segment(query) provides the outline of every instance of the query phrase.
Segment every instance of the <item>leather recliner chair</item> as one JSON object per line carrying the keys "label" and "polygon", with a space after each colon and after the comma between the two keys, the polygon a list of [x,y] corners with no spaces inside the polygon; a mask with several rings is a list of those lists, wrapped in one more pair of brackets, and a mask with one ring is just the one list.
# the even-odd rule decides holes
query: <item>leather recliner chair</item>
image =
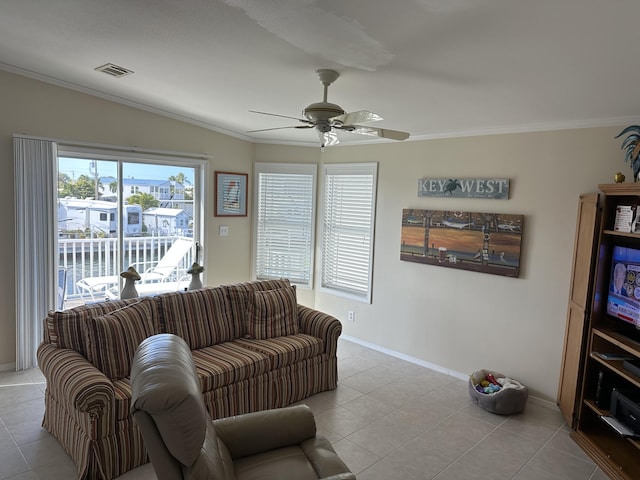
{"label": "leather recliner chair", "polygon": [[198,378],[191,353],[183,338],[170,334],[159,334],[146,339],[137,348],[131,369],[132,402],[131,411],[143,437],[153,467],[159,480],[255,480],[259,479],[290,480],[322,479],[331,480],[348,480],[356,478],[335,452],[328,440],[316,434],[315,420],[310,409],[304,405],[257,412],[211,421],[203,401]]}

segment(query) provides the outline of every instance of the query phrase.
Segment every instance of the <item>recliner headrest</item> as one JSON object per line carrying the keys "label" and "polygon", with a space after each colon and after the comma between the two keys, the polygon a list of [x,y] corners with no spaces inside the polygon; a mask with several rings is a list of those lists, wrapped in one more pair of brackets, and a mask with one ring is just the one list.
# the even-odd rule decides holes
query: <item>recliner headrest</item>
{"label": "recliner headrest", "polygon": [[191,466],[198,456],[204,441],[209,417],[203,401],[195,366],[189,347],[182,338],[171,334],[158,334],[144,340],[138,347],[134,356],[131,373],[132,401],[131,411],[133,415],[138,409],[147,412],[153,419],[167,448],[176,459],[185,466]]}

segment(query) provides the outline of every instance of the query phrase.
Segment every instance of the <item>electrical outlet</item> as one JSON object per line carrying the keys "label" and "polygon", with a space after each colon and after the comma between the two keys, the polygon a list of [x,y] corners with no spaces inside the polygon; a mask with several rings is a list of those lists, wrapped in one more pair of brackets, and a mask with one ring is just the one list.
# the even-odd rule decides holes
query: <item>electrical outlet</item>
{"label": "electrical outlet", "polygon": [[348,310],[348,320],[351,322],[355,322],[355,312],[350,310],[349,312]]}
{"label": "electrical outlet", "polygon": [[228,236],[229,234],[229,227],[227,226],[222,225],[220,226],[219,227],[219,236]]}

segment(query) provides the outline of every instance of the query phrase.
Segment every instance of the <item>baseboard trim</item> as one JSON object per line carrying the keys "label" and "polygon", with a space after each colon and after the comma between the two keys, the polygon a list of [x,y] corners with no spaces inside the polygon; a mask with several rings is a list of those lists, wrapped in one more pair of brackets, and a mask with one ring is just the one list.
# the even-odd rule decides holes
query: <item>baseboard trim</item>
{"label": "baseboard trim", "polygon": [[16,365],[15,363],[12,363],[8,364],[0,365],[0,372],[9,371],[15,371]]}
{"label": "baseboard trim", "polygon": [[[401,353],[376,344],[372,343],[347,335],[340,335],[341,339],[351,342],[411,363],[448,375],[461,380],[467,381],[469,378],[469,374],[459,372]],[[550,409],[558,410],[557,404],[536,396],[529,395],[528,401],[536,405]]]}
{"label": "baseboard trim", "polygon": [[468,380],[469,375],[458,372],[405,354],[356,338],[346,335],[340,335],[342,336],[339,338],[352,342],[379,352],[384,353],[393,357],[398,358],[423,367],[463,380]]}

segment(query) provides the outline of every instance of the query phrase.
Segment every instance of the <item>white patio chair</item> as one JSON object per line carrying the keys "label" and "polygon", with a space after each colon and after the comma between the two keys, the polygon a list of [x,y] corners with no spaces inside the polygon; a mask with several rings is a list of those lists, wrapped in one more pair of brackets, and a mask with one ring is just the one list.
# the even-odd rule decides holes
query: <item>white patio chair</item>
{"label": "white patio chair", "polygon": [[[141,283],[136,285],[150,283],[159,283],[177,280],[180,266],[182,261],[193,246],[193,240],[178,238],[166,252],[156,265],[148,268],[141,273]],[[78,287],[91,295],[92,300],[95,300],[94,294],[105,292],[119,286],[119,275],[86,277],[75,283]],[[140,267],[145,265],[137,262],[130,265],[140,271]]]}

